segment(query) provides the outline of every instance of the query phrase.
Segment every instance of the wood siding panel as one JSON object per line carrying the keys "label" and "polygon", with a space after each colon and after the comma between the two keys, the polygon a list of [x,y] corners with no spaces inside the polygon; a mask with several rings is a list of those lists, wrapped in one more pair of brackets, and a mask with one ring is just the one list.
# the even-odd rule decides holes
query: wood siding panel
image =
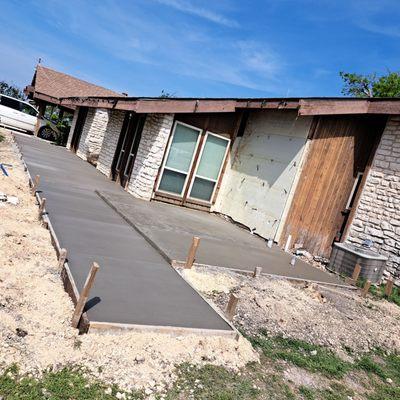
{"label": "wood siding panel", "polygon": [[318,118],[307,159],[301,174],[299,182],[285,225],[281,239],[281,244],[285,243],[288,235],[292,234],[292,243],[302,243],[306,249],[313,254],[329,256],[332,244],[344,224],[345,218],[344,211],[358,172],[364,171],[376,140],[380,136],[385,124],[384,118],[367,116],[323,116]]}

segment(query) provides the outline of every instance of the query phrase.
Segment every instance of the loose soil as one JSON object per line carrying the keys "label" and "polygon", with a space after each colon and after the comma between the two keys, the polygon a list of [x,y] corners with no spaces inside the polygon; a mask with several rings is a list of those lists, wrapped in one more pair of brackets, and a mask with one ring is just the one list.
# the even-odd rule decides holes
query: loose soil
{"label": "loose soil", "polygon": [[228,270],[201,267],[189,270],[181,270],[181,275],[220,309],[225,309],[231,292],[240,297],[236,315],[233,321],[237,328],[252,336],[257,335],[262,328],[273,336],[281,335],[328,347],[344,359],[378,348],[396,352],[400,352],[400,307],[383,299],[378,301],[370,297],[364,298],[360,297],[360,291],[305,283],[293,283],[285,280],[266,277],[254,278],[234,273]]}
{"label": "loose soil", "polygon": [[48,367],[59,370],[66,366],[83,366],[88,374],[110,384],[116,384],[127,390],[142,388],[149,394],[170,385],[175,379],[175,365],[187,362],[200,365],[207,363],[224,366],[237,370],[250,361],[257,361],[258,357],[247,340],[213,336],[206,337],[194,335],[178,336],[163,334],[126,332],[91,333],[78,336],[78,331],[70,326],[73,304],[63,289],[55,251],[52,246],[49,233],[38,219],[38,207],[28,188],[28,179],[10,134],[0,129],[0,133],[6,138],[0,144],[0,163],[13,164],[8,170],[9,176],[0,175],[0,191],[7,195],[19,197],[17,206],[7,202],[0,202],[0,357],[0,371],[16,362],[21,372],[39,376]]}

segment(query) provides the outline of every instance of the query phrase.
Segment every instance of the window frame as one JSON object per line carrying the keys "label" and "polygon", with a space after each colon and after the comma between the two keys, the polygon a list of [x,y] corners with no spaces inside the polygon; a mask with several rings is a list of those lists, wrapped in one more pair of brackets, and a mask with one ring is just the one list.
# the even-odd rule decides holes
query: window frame
{"label": "window frame", "polygon": [[[183,198],[183,194],[187,186],[190,173],[193,167],[194,160],[198,149],[200,138],[201,140],[203,130],[194,126],[185,123],[180,121],[175,121],[174,124],[165,153],[164,152],[165,156],[161,168],[156,188],[156,192],[163,193]],[[178,124],[192,129],[198,132],[198,137],[194,149],[191,161],[187,172],[166,166],[175,133]],[[184,183],[180,194],[160,189],[160,185],[162,180],[165,169],[178,173],[186,175]]]}
{"label": "window frame", "polygon": [[[197,163],[193,172],[192,180],[191,180],[188,191],[188,199],[203,203],[208,205],[212,204],[212,201],[214,197],[215,193],[225,162],[230,147],[231,139],[221,135],[214,133],[210,131],[206,131],[205,137],[203,142],[200,151]],[[222,160],[220,167],[218,171],[217,179],[213,179],[199,175],[197,175],[198,168],[199,168],[204,149],[207,142],[207,140],[210,135],[220,138],[226,141],[227,145]],[[196,177],[211,182],[215,183],[209,200],[199,199],[195,197],[190,196],[194,182]]]}

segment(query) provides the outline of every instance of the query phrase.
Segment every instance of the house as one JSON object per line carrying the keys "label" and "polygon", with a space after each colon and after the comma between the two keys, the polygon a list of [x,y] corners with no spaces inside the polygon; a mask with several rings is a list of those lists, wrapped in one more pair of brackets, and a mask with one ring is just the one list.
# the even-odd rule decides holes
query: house
{"label": "house", "polygon": [[223,214],[248,228],[254,233],[283,245],[290,235],[293,243],[301,243],[311,254],[329,257],[333,242],[338,241],[360,244],[366,239],[371,239],[375,250],[388,257],[386,274],[400,280],[400,99],[296,98],[252,99],[143,98],[104,96],[61,98],[61,106],[77,107],[67,146],[80,157],[93,163],[97,169],[122,186],[133,195],[144,200],[156,200]]}
{"label": "house", "polygon": [[24,93],[28,98],[35,101],[39,111],[39,117],[43,117],[46,112],[46,107],[49,111],[50,116],[55,108],[59,108],[59,119],[62,119],[65,114],[73,114],[75,106],[61,106],[60,101],[61,97],[70,96],[123,96],[116,92],[82,80],[72,76],[51,69],[38,64],[36,67],[32,80],[31,85],[24,87]]}

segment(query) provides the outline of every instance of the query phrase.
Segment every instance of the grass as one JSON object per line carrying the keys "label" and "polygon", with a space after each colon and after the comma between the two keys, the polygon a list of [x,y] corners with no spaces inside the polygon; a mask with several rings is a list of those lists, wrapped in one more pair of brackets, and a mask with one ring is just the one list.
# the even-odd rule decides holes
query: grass
{"label": "grass", "polygon": [[269,358],[276,360],[278,359],[287,361],[299,367],[312,372],[318,372],[326,376],[330,377],[341,378],[352,368],[350,364],[342,360],[331,351],[321,346],[315,345],[299,340],[281,337],[269,337],[266,332],[262,332],[259,336],[250,339],[253,346],[262,349],[264,355]]}
{"label": "grass", "polygon": [[[302,341],[288,338],[268,336],[266,332],[261,332],[257,337],[249,338],[256,349],[261,353],[260,363],[254,362],[237,372],[232,371],[220,366],[209,365],[195,366],[188,363],[181,364],[176,368],[177,379],[167,393],[157,395],[157,399],[176,400],[190,399],[203,400],[253,400],[257,399],[280,400],[348,400],[349,397],[368,400],[400,400],[400,355],[387,353],[378,350],[364,355],[352,363],[343,361],[328,349]],[[0,377],[0,398],[7,400],[36,400],[40,399],[61,400],[115,400],[117,392],[124,393],[114,385],[110,392],[104,392],[110,387],[103,383],[86,377],[82,369],[65,368],[57,372],[46,371],[40,379],[36,379],[21,375],[16,366],[10,366]],[[288,364],[298,366],[302,385],[291,379],[287,374]],[[127,399],[137,400],[146,398],[142,392],[125,393]],[[362,393],[355,393],[352,384],[350,388],[349,379],[357,383],[356,387],[366,388]],[[303,376],[312,379],[313,387],[304,385]]]}
{"label": "grass", "polygon": [[[380,286],[371,285],[369,292],[374,298],[378,300],[382,299],[386,299],[386,300],[394,303],[400,306],[400,288],[393,286],[393,288],[392,292],[390,296],[386,296],[385,293],[385,285],[378,285]],[[366,281],[367,280],[359,278],[357,282],[357,286],[361,288],[364,287]]]}
{"label": "grass", "polygon": [[193,398],[200,400],[204,400],[213,399],[217,400],[256,399],[260,391],[253,384],[249,379],[240,375],[233,373],[222,367],[210,365],[198,367],[186,363],[178,366],[178,377],[173,387],[167,394],[166,399],[170,400],[174,399]]}
{"label": "grass", "polygon": [[41,379],[36,379],[26,376],[20,375],[17,367],[14,365],[4,371],[0,378],[0,397],[9,400],[37,400],[41,399],[62,400],[70,399],[79,400],[108,400],[115,399],[116,392],[125,393],[126,399],[138,400],[144,398],[141,392],[125,392],[114,386],[110,395],[104,392],[109,387],[98,381],[92,381],[85,377],[82,371],[66,368],[56,372],[49,371],[44,373]]}

